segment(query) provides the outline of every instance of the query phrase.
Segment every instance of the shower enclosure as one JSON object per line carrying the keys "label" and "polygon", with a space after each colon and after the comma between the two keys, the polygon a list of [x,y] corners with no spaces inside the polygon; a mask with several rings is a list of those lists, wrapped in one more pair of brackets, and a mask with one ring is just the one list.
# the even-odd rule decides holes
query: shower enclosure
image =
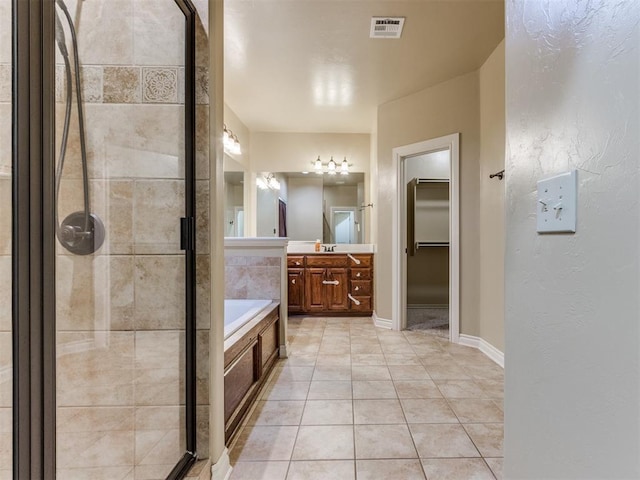
{"label": "shower enclosure", "polygon": [[196,12],[189,0],[0,0],[0,223],[0,480],[33,478],[111,480],[181,479],[197,456],[196,433],[196,182],[195,174],[196,138]]}

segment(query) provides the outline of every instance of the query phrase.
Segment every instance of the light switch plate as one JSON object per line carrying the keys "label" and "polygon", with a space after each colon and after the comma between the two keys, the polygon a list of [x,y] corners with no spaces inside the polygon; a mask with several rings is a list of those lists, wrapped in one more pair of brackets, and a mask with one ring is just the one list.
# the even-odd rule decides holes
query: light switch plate
{"label": "light switch plate", "polygon": [[577,171],[573,170],[547,179],[541,180],[537,182],[537,203],[536,207],[537,215],[537,232],[542,233],[575,233],[576,229],[577,197]]}

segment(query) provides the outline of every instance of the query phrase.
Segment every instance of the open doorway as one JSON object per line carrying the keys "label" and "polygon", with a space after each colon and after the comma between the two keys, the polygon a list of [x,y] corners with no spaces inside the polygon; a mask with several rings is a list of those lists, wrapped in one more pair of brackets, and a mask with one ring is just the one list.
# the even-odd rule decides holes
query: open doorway
{"label": "open doorway", "polygon": [[331,243],[342,244],[346,244],[357,243],[357,234],[356,227],[357,223],[356,218],[356,207],[331,207],[330,212],[330,222],[333,233],[333,238]]}
{"label": "open doorway", "polygon": [[394,149],[394,157],[396,161],[398,185],[396,203],[394,250],[394,275],[396,279],[394,293],[394,329],[416,328],[437,334],[457,343],[459,336],[459,201],[458,150],[459,134],[454,134]]}

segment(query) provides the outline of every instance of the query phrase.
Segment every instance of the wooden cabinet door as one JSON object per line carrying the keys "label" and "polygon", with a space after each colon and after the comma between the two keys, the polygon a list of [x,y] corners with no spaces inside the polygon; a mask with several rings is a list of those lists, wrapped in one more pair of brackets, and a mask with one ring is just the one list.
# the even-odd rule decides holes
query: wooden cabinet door
{"label": "wooden cabinet door", "polygon": [[325,284],[323,283],[326,278],[326,268],[307,268],[305,273],[304,308],[305,312],[321,312],[325,310]]}
{"label": "wooden cabinet door", "polygon": [[288,312],[293,313],[302,312],[304,305],[304,295],[305,291],[304,287],[305,281],[304,268],[288,268]]}
{"label": "wooden cabinet door", "polygon": [[348,296],[348,272],[346,268],[328,268],[327,270],[325,288],[325,297],[327,302],[326,306],[327,310],[336,311],[349,311]]}

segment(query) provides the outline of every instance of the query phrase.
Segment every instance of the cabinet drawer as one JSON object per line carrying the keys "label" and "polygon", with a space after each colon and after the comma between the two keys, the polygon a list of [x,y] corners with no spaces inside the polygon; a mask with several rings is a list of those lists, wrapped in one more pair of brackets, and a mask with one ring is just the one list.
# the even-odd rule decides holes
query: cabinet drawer
{"label": "cabinet drawer", "polygon": [[356,268],[352,267],[351,269],[351,273],[350,278],[353,280],[370,280],[371,278],[371,269],[369,268]]}
{"label": "cabinet drawer", "polygon": [[344,255],[308,255],[306,258],[306,265],[309,267],[348,267],[348,258]]}
{"label": "cabinet drawer", "polygon": [[349,265],[352,267],[371,267],[372,263],[372,254],[350,254],[350,257],[347,257],[349,261]]}
{"label": "cabinet drawer", "polygon": [[353,297],[361,304],[357,305],[353,300],[349,299],[350,309],[352,311],[358,311],[367,312],[372,310],[371,300],[371,296],[359,296],[353,295]]}
{"label": "cabinet drawer", "polygon": [[351,295],[356,296],[370,296],[372,288],[371,287],[371,280],[351,280],[350,284],[350,290]]}
{"label": "cabinet drawer", "polygon": [[287,265],[290,267],[303,267],[304,265],[304,256],[293,256],[289,255],[288,257],[287,255]]}

